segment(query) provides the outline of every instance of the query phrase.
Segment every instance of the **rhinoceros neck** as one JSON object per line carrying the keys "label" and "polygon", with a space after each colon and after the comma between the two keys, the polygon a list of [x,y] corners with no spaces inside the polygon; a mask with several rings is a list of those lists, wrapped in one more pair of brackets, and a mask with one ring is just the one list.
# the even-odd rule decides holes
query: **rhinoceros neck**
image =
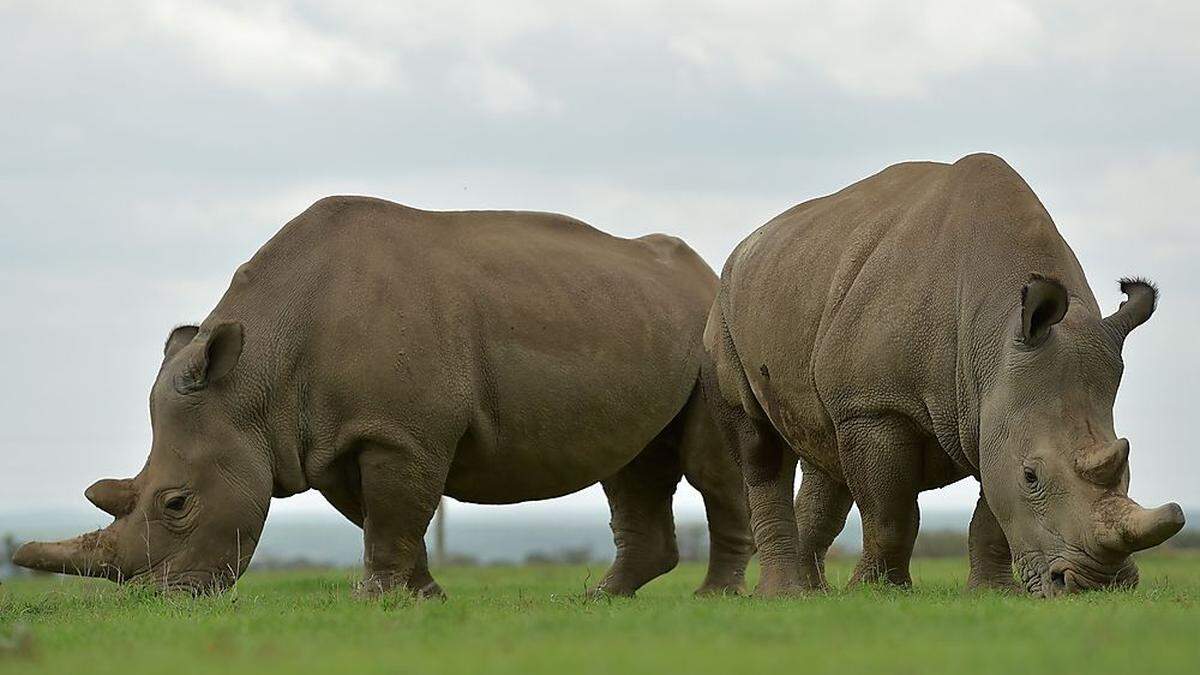
{"label": "rhinoceros neck", "polygon": [[272,302],[250,289],[240,288],[235,275],[235,282],[205,322],[237,321],[243,324],[245,339],[243,351],[237,367],[237,380],[233,397],[236,414],[257,442],[247,445],[272,467],[273,497],[286,497],[305,491],[310,487],[304,473],[303,414],[303,385],[298,381],[297,346],[288,336],[295,336],[293,310],[284,302]]}
{"label": "rhinoceros neck", "polygon": [[1072,303],[1083,303],[1091,312],[1099,314],[1094,297],[1076,257],[1047,216],[1034,237],[1027,230],[1016,232],[1020,236],[995,242],[993,246],[973,249],[961,259],[959,270],[959,328],[960,342],[957,355],[959,427],[959,437],[964,456],[977,469],[980,464],[980,453],[987,451],[980,446],[980,407],[996,383],[1003,368],[1006,343],[1014,339],[1014,318],[1020,311],[1021,291],[1034,272],[1058,279],[1067,287]]}

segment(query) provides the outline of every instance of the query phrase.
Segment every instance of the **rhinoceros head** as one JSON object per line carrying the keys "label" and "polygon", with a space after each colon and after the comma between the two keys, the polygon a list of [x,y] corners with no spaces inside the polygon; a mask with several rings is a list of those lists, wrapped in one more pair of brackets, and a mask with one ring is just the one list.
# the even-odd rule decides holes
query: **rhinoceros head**
{"label": "rhinoceros head", "polygon": [[194,325],[174,329],[166,343],[164,360],[149,398],[153,437],[149,460],[134,479],[101,479],[86,490],[86,498],[115,518],[109,527],[68,540],[53,543],[31,542],[20,548],[14,557],[15,564],[41,570],[107,578],[117,581],[146,581],[163,588],[197,592],[217,590],[231,584],[244,571],[261,533],[271,495],[271,468],[263,453],[251,451],[262,442],[246,431],[247,421],[232,386],[243,343],[242,328],[238,323],[221,323],[203,331]]}
{"label": "rhinoceros head", "polygon": [[1008,538],[1019,577],[1029,592],[1046,596],[1091,588],[1136,585],[1138,574],[1130,553],[1158,545],[1179,531],[1185,522],[1181,508],[1173,503],[1150,510],[1129,499],[1129,442],[1113,433],[1113,406],[1123,368],[1121,353],[1127,333],[1148,319],[1156,306],[1157,290],[1146,281],[1127,279],[1120,284],[1128,298],[1114,314],[1101,320],[1080,303],[1071,303],[1067,289],[1059,281],[1035,275],[1022,290],[1020,311],[1011,318],[995,380],[985,385],[980,414],[980,470],[984,496]]}

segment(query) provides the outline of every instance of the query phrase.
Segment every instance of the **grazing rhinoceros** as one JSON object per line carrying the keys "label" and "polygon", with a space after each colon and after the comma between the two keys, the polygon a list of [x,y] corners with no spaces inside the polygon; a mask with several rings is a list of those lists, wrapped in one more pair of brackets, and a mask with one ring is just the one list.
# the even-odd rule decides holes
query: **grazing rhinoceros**
{"label": "grazing rhinoceros", "polygon": [[[793,207],[743,240],[727,262],[703,339],[714,364],[704,367],[704,383],[726,442],[740,454],[763,573],[756,592],[770,596],[823,586],[823,557],[855,502],[863,517],[863,554],[851,580],[909,584],[909,561],[918,527],[917,493],[973,476],[983,485],[970,528],[970,585],[1012,587],[1014,563],[1026,591],[1048,596],[1064,591],[1137,583],[1131,553],[1161,543],[1183,527],[1183,513],[1176,503],[1147,510],[1128,499],[1128,442],[1113,433],[1112,408],[1122,370],[1121,348],[1128,333],[1152,315],[1157,291],[1144,280],[1121,281],[1127,300],[1113,315],[1103,318],[1077,261],[1032,190],[1003,160],[991,155],[971,155],[953,164],[911,163],[899,164],[834,194]],[[790,495],[798,458],[804,473],[794,506]]]}
{"label": "grazing rhinoceros", "polygon": [[237,272],[223,298],[202,325],[174,329],[150,396],[153,443],[146,467],[133,479],[98,481],[85,495],[116,519],[109,527],[61,543],[27,543],[14,557],[24,567],[125,580],[150,580],[169,589],[210,590],[228,586],[246,569],[272,500],[316,488],[346,517],[364,529],[365,594],[404,588],[423,596],[442,593],[428,572],[423,536],[442,494],[473,503],[508,503],[558,497],[601,481],[610,501],[617,558],[597,589],[625,596],[677,564],[671,501],[681,474],[700,490],[707,508],[712,544],[709,572],[700,593],[738,590],[753,549],[742,481],[733,458],[722,450],[699,389],[702,329],[718,283],[715,274],[681,240],[663,235],[621,240],[565,216],[524,212],[426,212],[371,198],[336,197],[320,200],[286,226]]}

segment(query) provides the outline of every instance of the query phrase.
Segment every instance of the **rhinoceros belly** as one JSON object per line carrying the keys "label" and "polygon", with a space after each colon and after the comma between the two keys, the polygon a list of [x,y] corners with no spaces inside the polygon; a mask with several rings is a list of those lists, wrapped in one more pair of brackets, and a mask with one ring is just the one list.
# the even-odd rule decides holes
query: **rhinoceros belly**
{"label": "rhinoceros belly", "polygon": [[447,482],[447,494],[460,500],[483,503],[508,503],[554,497],[571,493],[613,475],[645,448],[684,406],[694,381],[693,364],[665,338],[669,332],[655,329],[645,338],[631,325],[620,340],[608,331],[570,331],[575,339],[546,341],[517,331],[508,338],[490,340],[481,356],[486,374],[476,396],[468,430],[457,446]]}

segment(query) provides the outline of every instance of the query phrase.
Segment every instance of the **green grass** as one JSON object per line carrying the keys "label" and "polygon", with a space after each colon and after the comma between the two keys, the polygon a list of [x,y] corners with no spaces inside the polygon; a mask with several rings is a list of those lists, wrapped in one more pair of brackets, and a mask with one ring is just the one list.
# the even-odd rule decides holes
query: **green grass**
{"label": "green grass", "polygon": [[[353,572],[250,573],[227,595],[199,599],[164,597],[103,582],[60,578],[11,581],[0,589],[0,672],[91,673],[169,672],[173,675],[204,672],[497,673],[564,673],[783,672],[1020,673],[1042,671],[1062,673],[1197,672],[1200,665],[1200,556],[1145,557],[1142,588],[1134,592],[1096,593],[1050,601],[990,594],[964,595],[965,560],[916,560],[914,590],[868,588],[792,600],[737,598],[695,599],[689,594],[702,575],[702,567],[688,564],[645,588],[636,599],[584,600],[581,590],[603,570],[578,567],[446,569],[435,572],[451,597],[448,602],[414,602],[402,597],[363,603],[350,599]],[[849,564],[831,565],[831,577],[845,580]]]}

